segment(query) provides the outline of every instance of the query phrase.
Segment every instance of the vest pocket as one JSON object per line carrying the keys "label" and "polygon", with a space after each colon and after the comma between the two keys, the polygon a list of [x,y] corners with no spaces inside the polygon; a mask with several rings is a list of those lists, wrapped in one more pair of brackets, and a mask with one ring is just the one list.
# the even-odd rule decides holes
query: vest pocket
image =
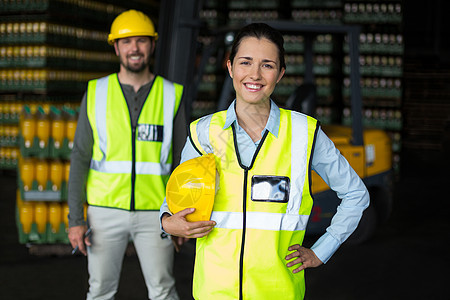
{"label": "vest pocket", "polygon": [[251,200],[254,201],[270,202],[287,203],[289,199],[290,183],[290,178],[285,176],[258,175],[253,175],[251,183]]}

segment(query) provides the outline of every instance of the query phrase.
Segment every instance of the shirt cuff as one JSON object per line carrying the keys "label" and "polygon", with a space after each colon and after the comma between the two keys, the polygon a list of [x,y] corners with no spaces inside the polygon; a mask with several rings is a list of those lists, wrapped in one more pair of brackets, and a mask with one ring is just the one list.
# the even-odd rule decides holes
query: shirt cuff
{"label": "shirt cuff", "polygon": [[159,218],[160,222],[160,228],[164,233],[168,234],[168,233],[164,231],[162,224],[162,216],[166,213],[170,215],[172,215],[172,214],[169,209],[166,202],[164,200],[164,202],[160,208]]}
{"label": "shirt cuff", "polygon": [[330,234],[327,232],[319,238],[314,244],[311,248],[311,249],[321,261],[325,264],[337,250],[340,247],[341,243]]}

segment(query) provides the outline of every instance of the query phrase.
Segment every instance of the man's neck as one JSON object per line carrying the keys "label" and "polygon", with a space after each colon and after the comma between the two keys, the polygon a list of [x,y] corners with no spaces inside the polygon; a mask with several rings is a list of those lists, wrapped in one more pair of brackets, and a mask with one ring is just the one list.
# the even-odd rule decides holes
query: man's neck
{"label": "man's neck", "polygon": [[134,91],[136,92],[144,85],[150,82],[154,79],[155,75],[149,71],[138,73],[126,72],[128,71],[121,70],[118,74],[119,83],[133,86]]}

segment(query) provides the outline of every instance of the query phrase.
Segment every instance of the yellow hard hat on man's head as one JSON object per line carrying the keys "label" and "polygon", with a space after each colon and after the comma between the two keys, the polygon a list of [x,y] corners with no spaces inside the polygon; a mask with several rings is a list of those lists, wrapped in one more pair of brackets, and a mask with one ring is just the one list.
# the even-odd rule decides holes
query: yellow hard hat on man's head
{"label": "yellow hard hat on man's head", "polygon": [[154,37],[157,41],[158,35],[155,31],[154,24],[148,16],[141,12],[136,10],[131,9],[122,13],[116,17],[111,26],[111,30],[108,39],[108,44],[113,45],[116,40],[122,38],[136,36],[149,36]]}
{"label": "yellow hard hat on man's head", "polygon": [[174,214],[187,208],[196,208],[195,212],[186,216],[186,219],[191,222],[198,221],[205,221],[210,219],[213,206],[216,189],[216,166],[214,154],[208,154],[192,159],[188,160],[178,166],[172,173],[168,181],[166,188],[166,200],[170,211]]}

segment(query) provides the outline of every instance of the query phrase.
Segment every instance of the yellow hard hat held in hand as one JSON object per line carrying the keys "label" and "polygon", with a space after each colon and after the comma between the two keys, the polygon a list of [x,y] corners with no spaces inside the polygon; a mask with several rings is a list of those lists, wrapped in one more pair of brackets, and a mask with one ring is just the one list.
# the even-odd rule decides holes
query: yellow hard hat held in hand
{"label": "yellow hard hat held in hand", "polygon": [[195,212],[186,216],[187,221],[192,222],[209,220],[212,212],[216,190],[216,167],[214,154],[209,154],[188,160],[181,164],[174,170],[169,179],[166,188],[166,200],[170,211],[174,214],[187,208],[195,208]]}
{"label": "yellow hard hat held in hand", "polygon": [[111,46],[114,44],[115,40],[122,38],[130,37],[135,36],[150,36],[157,40],[158,36],[157,32],[155,32],[154,24],[148,16],[141,12],[136,10],[131,9],[124,12],[117,16],[113,22],[111,26],[111,30],[108,38],[108,42]]}

